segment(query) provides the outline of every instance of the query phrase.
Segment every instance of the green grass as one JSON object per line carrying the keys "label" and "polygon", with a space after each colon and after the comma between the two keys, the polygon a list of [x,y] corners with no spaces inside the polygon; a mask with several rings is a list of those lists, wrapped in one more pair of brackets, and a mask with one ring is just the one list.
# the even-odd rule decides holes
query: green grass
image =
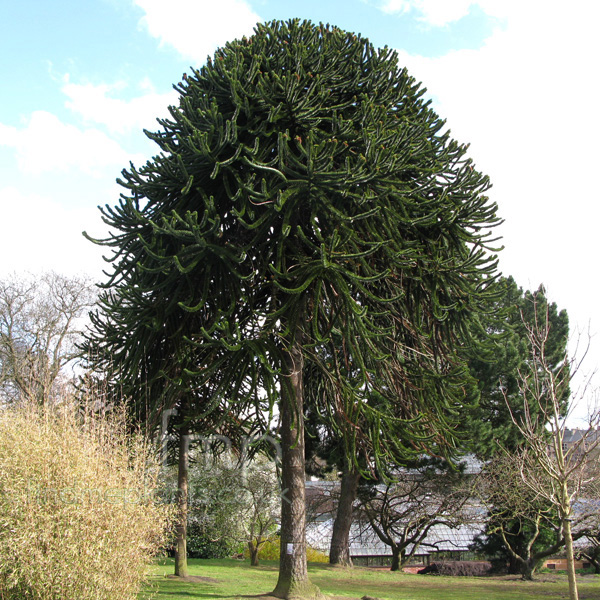
{"label": "green grass", "polygon": [[[310,578],[325,594],[356,599],[366,595],[388,600],[560,600],[568,597],[566,577],[560,574],[540,575],[538,581],[524,582],[515,577],[486,577],[480,578],[429,576],[393,573],[386,570],[362,568],[342,569],[313,563],[309,568]],[[266,561],[257,568],[250,567],[248,561],[222,560],[192,560],[189,567],[190,580],[182,580],[169,577],[173,572],[172,560],[163,561],[152,569],[151,584],[139,600],[151,597],[155,600],[197,600],[206,599],[233,600],[248,596],[268,593],[273,590],[277,579],[277,562]],[[597,600],[600,596],[600,576],[589,575],[578,579],[580,600]],[[210,578],[207,582],[196,578],[202,578]]]}

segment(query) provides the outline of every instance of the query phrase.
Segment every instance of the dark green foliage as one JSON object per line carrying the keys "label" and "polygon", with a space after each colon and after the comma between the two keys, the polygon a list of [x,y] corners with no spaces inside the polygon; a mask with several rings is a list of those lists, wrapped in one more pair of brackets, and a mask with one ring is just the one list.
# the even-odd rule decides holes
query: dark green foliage
{"label": "dark green foliage", "polygon": [[[554,370],[566,364],[569,329],[568,316],[565,310],[559,311],[556,304],[548,301],[542,286],[535,292],[525,291],[517,285],[512,277],[500,279],[496,285],[498,294],[494,301],[480,316],[478,329],[475,336],[479,343],[468,348],[468,361],[472,376],[478,381],[480,399],[478,405],[464,414],[462,424],[469,442],[470,449],[483,459],[493,456],[501,446],[507,449],[514,449],[522,443],[522,437],[512,421],[511,413],[519,422],[523,415],[523,395],[519,386],[522,378],[528,376],[531,368],[531,349],[527,329],[537,322],[543,326],[548,311],[549,332],[547,360]],[[566,408],[569,397],[569,369],[565,368],[560,400]],[[537,404],[532,397],[528,403],[533,416],[539,411]]]}
{"label": "dark green foliage", "polygon": [[[480,403],[466,415],[463,425],[469,440],[469,448],[486,461],[484,477],[489,482],[483,495],[490,512],[485,534],[477,540],[476,548],[504,563],[511,573],[521,573],[524,579],[530,578],[544,558],[562,547],[562,540],[558,516],[552,508],[521,484],[520,470],[513,465],[507,457],[519,455],[525,441],[516,423],[523,422],[526,406],[534,424],[540,412],[539,400],[544,401],[544,397],[534,398],[523,389],[523,382],[532,376],[534,368],[539,364],[534,358],[530,335],[532,331],[548,330],[547,354],[545,358],[552,371],[561,375],[557,390],[559,404],[566,410],[569,399],[569,373],[567,352],[568,332],[568,317],[566,311],[558,311],[556,304],[548,302],[543,286],[534,292],[522,291],[511,277],[499,281],[497,285],[501,292],[488,313],[482,315],[478,352],[469,358],[472,375],[479,381]],[[541,418],[538,424],[540,433],[545,434],[545,419]],[[543,385],[544,373],[540,372],[539,376]],[[549,396],[548,407],[552,400]]]}
{"label": "dark green foliage", "polygon": [[214,538],[204,528],[193,522],[188,525],[187,538],[188,557],[205,559],[212,558],[227,558],[240,551],[242,545],[238,542],[236,543],[229,539]]}
{"label": "dark green foliage", "polygon": [[483,576],[489,574],[491,567],[490,563],[486,562],[475,562],[461,561],[459,562],[435,562],[418,571],[419,574],[431,574],[458,577],[456,576],[463,576],[470,577]]}
{"label": "dark green foliage", "polygon": [[[251,38],[231,42],[176,86],[181,98],[157,133],[148,133],[161,152],[141,168],[130,166],[120,182],[125,190],[118,205],[103,209],[104,219],[116,233],[102,243],[114,249],[113,266],[91,341],[99,361],[130,394],[143,383],[150,411],[176,404],[184,394],[195,413],[214,414],[219,424],[242,414],[258,419],[278,402],[284,359],[293,344],[302,344],[304,356],[326,384],[315,408],[347,439],[346,448],[396,454],[408,444],[446,435],[448,419],[464,401],[453,348],[468,337],[468,322],[489,296],[487,289],[495,274],[495,258],[489,252],[489,228],[497,224],[496,206],[484,195],[490,184],[466,156],[466,147],[452,140],[416,82],[398,66],[393,51],[374,49],[367,40],[334,27],[294,21],[259,25]],[[380,437],[384,427],[395,427],[405,435]],[[364,398],[382,397],[382,403],[362,402]]]}

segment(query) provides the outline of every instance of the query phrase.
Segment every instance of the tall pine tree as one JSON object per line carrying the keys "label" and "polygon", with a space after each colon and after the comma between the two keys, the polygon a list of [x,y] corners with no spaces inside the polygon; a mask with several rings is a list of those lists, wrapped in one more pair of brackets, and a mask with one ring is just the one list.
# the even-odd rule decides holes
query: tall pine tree
{"label": "tall pine tree", "polygon": [[[274,594],[282,598],[316,594],[307,577],[304,527],[303,371],[309,362],[330,380],[336,392],[325,412],[354,440],[369,440],[371,456],[394,451],[392,437],[379,434],[388,427],[418,428],[434,410],[444,414],[461,406],[457,394],[428,396],[421,381],[425,364],[439,377],[454,371],[453,346],[466,342],[469,320],[486,298],[496,267],[489,229],[498,223],[495,206],[485,194],[490,184],[466,156],[466,147],[455,142],[423,96],[424,90],[397,63],[397,55],[388,49],[375,50],[368,40],[330,26],[294,21],[258,25],[253,36],[229,43],[175,87],[181,96],[158,132],[147,134],[161,151],[143,167],[124,170],[121,184],[125,189],[118,206],[104,208],[104,219],[116,233],[102,243],[114,248],[114,268],[96,325],[103,357],[115,353],[115,379],[147,362],[153,365],[149,374],[154,384],[199,398],[206,416],[212,411],[228,420],[251,411],[257,418],[277,405],[280,417],[283,486],[280,575]],[[352,361],[352,382],[327,359],[334,348],[344,362]],[[359,401],[373,392],[385,399],[385,407]]]}
{"label": "tall pine tree", "polygon": [[[477,405],[463,415],[462,427],[469,442],[469,448],[483,460],[491,458],[502,447],[510,451],[519,447],[523,442],[522,436],[511,418],[511,412],[519,422],[524,414],[523,398],[519,385],[522,377],[527,376],[531,367],[531,348],[527,328],[545,320],[547,313],[549,321],[549,336],[547,350],[548,360],[553,370],[562,369],[563,377],[568,380],[570,371],[564,367],[567,360],[567,347],[569,332],[569,320],[566,310],[558,310],[556,303],[548,301],[544,288],[540,286],[536,291],[522,290],[512,277],[501,277],[496,284],[498,292],[490,306],[479,315],[474,332],[475,344],[467,349],[466,355],[471,373],[478,383],[480,400]],[[570,396],[569,387],[565,386],[560,401],[565,409]],[[540,410],[533,398],[529,398],[529,411],[535,416]]]}

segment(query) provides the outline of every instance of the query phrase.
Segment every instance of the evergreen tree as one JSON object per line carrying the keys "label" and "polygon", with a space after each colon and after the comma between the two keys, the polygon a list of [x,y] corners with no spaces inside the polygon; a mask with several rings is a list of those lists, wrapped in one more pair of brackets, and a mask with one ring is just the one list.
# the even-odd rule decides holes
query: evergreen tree
{"label": "evergreen tree", "polygon": [[[484,195],[490,184],[466,156],[466,147],[454,142],[423,96],[424,91],[397,63],[397,57],[390,49],[375,50],[368,40],[329,26],[293,21],[258,25],[252,38],[232,41],[176,86],[181,98],[157,133],[147,133],[161,151],[143,167],[124,170],[121,185],[126,189],[118,206],[104,208],[104,219],[117,232],[102,242],[115,250],[102,312],[95,319],[102,356],[115,355],[116,380],[144,364],[152,384],[170,394],[152,393],[151,399],[191,397],[207,416],[213,411],[228,421],[249,413],[258,418],[278,404],[282,450],[282,486],[286,493],[282,506],[280,575],[274,594],[283,598],[316,593],[307,576],[304,531],[304,364],[313,364],[335,391],[322,411],[348,439],[348,448],[358,448],[375,461],[396,451],[397,442],[380,431],[397,427],[443,437],[443,427],[425,432],[432,413],[449,414],[461,406],[458,386],[448,395],[426,393],[458,369],[452,355],[458,340],[466,344],[470,318],[486,300],[496,266],[489,229],[498,223],[495,205]],[[384,406],[360,401],[376,393],[386,400]],[[350,381],[339,366],[351,362],[354,376]]]}
{"label": "evergreen tree", "polygon": [[[402,409],[402,417],[380,430],[376,450],[370,438],[353,435],[353,429],[369,431],[368,425],[360,422],[340,423],[331,415],[320,413],[317,408],[336,396],[336,391],[310,366],[305,370],[306,390],[305,423],[308,433],[306,443],[307,471],[314,475],[321,475],[334,469],[341,474],[340,489],[336,502],[329,556],[329,563],[347,566],[352,566],[350,554],[350,533],[359,483],[368,484],[381,478],[380,472],[391,464],[397,467],[421,463],[423,455],[452,457],[459,447],[454,433],[458,426],[457,418],[460,413],[453,414],[446,411],[434,411],[441,398],[457,397],[456,388],[460,389],[463,408],[472,407],[476,401],[476,386],[456,359],[457,367],[454,371],[444,370],[442,378],[435,364],[422,364],[422,373],[412,370],[411,383],[425,393],[417,407],[421,411],[418,419],[410,419],[405,406],[390,404],[385,386],[366,395],[358,388],[353,389],[354,401],[386,414]],[[355,378],[355,374],[344,372],[343,380],[347,383]]]}
{"label": "evergreen tree", "polygon": [[[478,383],[479,393],[479,402],[463,414],[462,427],[471,449],[482,459],[489,459],[502,447],[509,450],[517,448],[523,440],[511,417],[511,410],[518,422],[524,414],[523,398],[519,385],[522,377],[527,375],[532,363],[527,327],[534,325],[537,319],[545,320],[547,311],[549,322],[549,332],[547,355],[551,367],[556,370],[563,366],[561,377],[568,381],[570,371],[564,367],[567,358],[567,346],[569,331],[569,322],[566,310],[558,310],[556,303],[549,303],[542,285],[534,292],[520,288],[512,277],[500,279],[496,284],[498,292],[490,306],[479,314],[474,335],[477,342],[468,348],[467,358],[471,374]],[[561,404],[566,408],[570,393],[567,384],[561,391]],[[528,400],[531,414],[535,416],[540,411],[533,397]]]}

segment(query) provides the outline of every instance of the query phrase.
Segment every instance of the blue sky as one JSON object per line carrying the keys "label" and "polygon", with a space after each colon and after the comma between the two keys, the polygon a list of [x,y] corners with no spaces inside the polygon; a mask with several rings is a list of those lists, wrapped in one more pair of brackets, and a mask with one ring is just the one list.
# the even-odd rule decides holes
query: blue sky
{"label": "blue sky", "polygon": [[430,0],[223,0],[219,2],[200,0],[0,0],[0,239],[0,273],[52,269],[68,273],[85,271],[98,278],[102,267],[101,251],[81,237],[82,229],[101,236],[104,231],[96,205],[116,203],[119,192],[115,180],[131,159],[138,165],[155,152],[141,130],[156,128],[156,120],[176,98],[172,87],[191,66],[201,66],[209,53],[229,40],[250,33],[256,21],[297,17],[331,23],[367,37],[376,45],[397,49],[401,63],[426,87],[435,107],[459,141],[472,143],[470,151],[479,168],[490,175],[494,186],[491,194],[506,221],[501,230],[506,249],[501,253],[501,269],[527,288],[545,283],[551,297],[570,312],[574,328],[600,330],[599,284],[597,274],[600,191],[595,181],[600,157],[597,71],[600,43],[596,30],[600,17],[600,4],[586,0]]}

